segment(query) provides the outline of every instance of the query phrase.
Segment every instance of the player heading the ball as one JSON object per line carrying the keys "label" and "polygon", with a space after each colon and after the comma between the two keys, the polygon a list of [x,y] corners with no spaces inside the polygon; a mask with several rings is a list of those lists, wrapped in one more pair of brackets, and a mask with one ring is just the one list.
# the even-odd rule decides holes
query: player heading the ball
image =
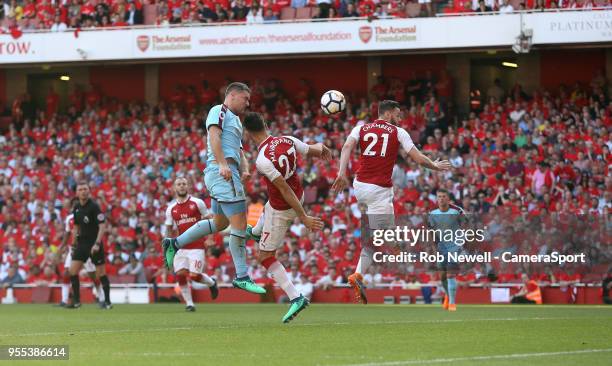
{"label": "player heading the ball", "polygon": [[268,201],[264,207],[264,211],[257,224],[251,231],[251,236],[259,241],[259,249],[258,260],[267,270],[276,282],[288,296],[291,302],[290,308],[282,320],[285,324],[296,317],[309,303],[308,299],[298,292],[294,285],[287,275],[286,269],[276,258],[276,251],[282,249],[286,233],[297,216],[309,230],[320,230],[324,226],[320,218],[307,215],[302,205],[303,197],[303,189],[300,178],[297,173],[297,153],[302,155],[320,157],[326,160],[331,158],[331,151],[320,143],[308,145],[296,138],[291,136],[274,137],[269,134],[262,116],[257,113],[249,113],[245,116],[244,125],[248,134],[258,147],[258,154],[256,162],[257,171],[265,177],[268,194]]}
{"label": "player heading the ball", "polygon": [[[400,106],[398,102],[390,100],[384,100],[379,103],[377,120],[356,127],[352,130],[343,147],[341,153],[339,172],[331,188],[337,193],[348,187],[348,178],[347,173],[350,155],[358,144],[360,148],[359,168],[353,183],[353,187],[358,203],[366,205],[370,230],[381,229],[387,229],[394,225],[393,188],[391,176],[398,154],[400,145],[414,161],[420,165],[433,170],[442,171],[451,169],[451,163],[446,160],[439,160],[433,161],[417,149],[407,131],[397,125],[401,118]],[[367,303],[362,273],[366,272],[372,263],[373,248],[366,246],[364,241],[356,270],[348,279],[355,292],[355,297],[358,302]]]}
{"label": "player heading the ball", "polygon": [[250,89],[245,83],[233,82],[226,89],[224,103],[211,108],[206,119],[208,154],[207,166],[204,171],[205,177],[205,184],[212,199],[211,209],[214,219],[201,220],[176,238],[166,238],[161,241],[168,269],[172,265],[174,257],[178,249],[209,234],[224,230],[229,224],[230,228],[230,235],[229,246],[236,272],[236,278],[232,281],[233,286],[253,293],[262,294],[266,292],[264,288],[257,285],[251,280],[248,274],[247,256],[245,244],[247,227],[245,193],[241,178],[246,180],[250,176],[248,163],[242,150],[242,141],[243,127],[239,117],[249,107],[250,95]]}

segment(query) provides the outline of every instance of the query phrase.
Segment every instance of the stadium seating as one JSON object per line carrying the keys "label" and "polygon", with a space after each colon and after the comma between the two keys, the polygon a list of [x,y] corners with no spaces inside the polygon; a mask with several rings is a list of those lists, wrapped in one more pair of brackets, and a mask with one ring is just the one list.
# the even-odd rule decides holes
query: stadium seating
{"label": "stadium seating", "polygon": [[[68,25],[73,24],[69,16],[69,5],[60,5],[64,2],[53,2],[49,9],[36,9],[29,19],[25,19],[25,14],[21,19],[17,19],[17,26],[25,31],[36,29],[50,29],[54,22],[53,15],[55,11],[59,11],[61,17],[60,22]],[[156,0],[143,4],[139,1],[135,1],[136,9],[142,12],[142,24],[149,26],[167,22],[173,24],[180,24],[190,17],[186,14],[182,14],[183,8],[178,8],[179,18],[171,19],[176,8],[168,8],[167,18],[160,17],[159,8]],[[289,7],[279,8],[272,2],[268,3],[264,2],[262,6],[271,6],[279,19],[284,21],[296,19],[304,20],[316,17],[319,11],[317,7],[309,6],[296,9]],[[124,13],[120,14],[119,1],[101,1],[95,0],[90,2],[94,7],[100,4],[105,8],[104,12],[110,19],[117,14],[117,23],[109,23],[109,26],[127,26],[123,18]],[[364,2],[355,1],[358,14],[363,17],[392,16],[402,17],[405,15],[395,13],[397,8],[390,3],[383,14],[377,14],[372,11],[366,14],[363,6]],[[404,0],[400,0],[405,6],[407,17],[414,17],[427,16],[427,12],[423,11],[421,4]],[[434,8],[439,13],[465,12],[464,9],[455,9],[453,2],[436,2]],[[93,27],[101,27],[101,16],[96,15],[92,16],[82,14],[74,18],[78,27],[85,25],[85,19],[91,18]],[[12,26],[14,21],[13,10],[9,7],[9,14],[3,22],[3,29],[7,30]],[[593,0],[593,6],[603,8],[612,6],[610,0]],[[192,2],[190,10],[200,22],[206,22],[203,16],[198,15],[196,2]],[[524,2],[520,0],[511,0],[510,3],[516,11]],[[229,8],[225,9],[231,16],[231,7],[234,3],[230,2]],[[17,1],[17,5],[25,6],[24,1]],[[565,7],[570,2],[563,2]],[[346,16],[340,12],[339,17]],[[535,0],[530,4],[535,6]],[[230,22],[235,20],[229,18]],[[214,6],[214,2],[209,5]],[[551,2],[546,2],[549,6]],[[341,12],[343,8],[337,10]]]}
{"label": "stadium seating", "polygon": [[[74,177],[71,172],[88,172],[86,177],[94,183],[93,194],[108,211],[112,234],[106,240],[107,272],[114,277],[131,253],[139,256],[150,274],[161,269],[161,258],[144,255],[151,246],[159,252],[159,243],[164,231],[162,218],[166,203],[171,197],[170,184],[177,171],[187,172],[195,184],[202,182],[199,173],[204,166],[197,154],[205,149],[200,134],[194,130],[184,138],[194,147],[188,160],[179,159],[176,149],[166,150],[165,146],[173,141],[167,134],[169,129],[178,130],[198,125],[197,120],[188,119],[190,112],[180,101],[187,99],[167,100],[157,106],[163,114],[149,116],[165,128],[155,134],[136,117],[122,119],[124,127],[111,133],[110,123],[115,123],[114,111],[121,111],[121,115],[132,115],[128,110],[141,110],[143,104],[136,102],[129,107],[103,96],[92,103],[81,94],[81,101],[92,104],[88,113],[79,112],[80,121],[61,113],[53,118],[26,123],[20,109],[21,99],[13,103],[13,120],[5,137],[6,148],[0,158],[0,222],[6,222],[0,229],[0,241],[3,251],[0,267],[0,279],[9,265],[18,265],[26,279],[32,266],[54,265],[58,275],[63,271],[63,260],[56,250],[63,232],[63,220],[70,208],[64,201],[73,196]],[[491,104],[499,113],[490,113],[488,107],[457,121],[458,125],[431,141],[425,139],[429,133],[425,123],[427,106],[424,98],[415,105],[417,116],[408,115],[401,123],[425,151],[440,157],[447,157],[451,147],[459,148],[458,133],[470,140],[462,163],[457,167],[451,192],[468,198],[457,202],[470,207],[469,196],[480,189],[488,199],[469,210],[482,210],[486,207],[498,207],[520,215],[520,207],[527,207],[534,216],[555,208],[541,199],[529,201],[531,186],[518,187],[522,190],[521,201],[496,198],[499,181],[490,165],[497,155],[511,159],[502,150],[488,149],[482,140],[497,125],[514,134],[529,125],[509,123],[516,108],[512,100],[502,104]],[[301,273],[315,282],[336,265],[339,283],[347,283],[342,274],[345,268],[356,264],[356,256],[347,264],[343,258],[361,222],[328,192],[337,168],[337,158],[328,166],[303,160],[301,172],[315,172],[306,176],[305,202],[307,208],[325,220],[328,232],[320,237],[291,235],[292,249],[287,250],[286,267],[291,256],[295,256]],[[604,215],[610,213],[610,206],[604,195],[612,190],[612,180],[604,175],[612,157],[605,152],[611,142],[595,135],[593,130],[583,130],[570,136],[573,146],[581,146],[580,140],[591,140],[593,159],[580,161],[568,148],[564,159],[569,162],[574,184],[586,187],[568,195],[555,192],[554,200],[574,214]],[[432,204],[427,198],[426,186],[434,189],[448,183],[435,176],[426,176],[423,170],[412,171],[409,165],[401,163],[398,168],[395,203],[397,215],[424,214]],[[523,108],[539,118],[541,111],[551,112],[555,98],[563,96],[561,108],[589,107],[589,94],[597,92],[586,83],[572,88],[542,91],[530,101],[521,97]],[[301,136],[308,142],[323,141],[337,152],[346,138],[348,130],[333,131],[335,124],[318,118],[306,120]],[[229,255],[223,249],[224,236],[219,234],[207,240],[211,250],[207,259],[210,275],[222,267],[229,276],[233,271]],[[598,282],[607,269],[605,262],[593,267],[574,267],[579,276],[558,274],[587,282]],[[273,134],[294,133],[288,114],[278,111],[280,117],[271,126]],[[604,126],[612,126],[612,105],[602,111],[592,111]],[[247,188],[252,197],[264,194],[260,177],[256,175]],[[498,281],[517,281],[519,268],[502,269]],[[522,156],[540,157],[546,149],[533,147],[521,151]],[[395,280],[395,273],[384,268],[378,268],[383,283]],[[559,155],[546,155],[554,166],[551,175],[556,178],[567,171],[556,171]],[[410,192],[405,178],[418,173],[416,192]],[[147,277],[154,282],[174,282],[170,274]],[[367,116],[373,105],[355,109],[354,116]],[[112,277],[113,281],[128,282],[134,278]],[[52,127],[56,134],[47,136],[42,129]],[[379,85],[374,88],[387,93],[389,85]],[[531,129],[532,137],[538,139],[540,129]],[[487,281],[482,272],[479,277],[467,281]],[[45,161],[44,154],[55,155],[55,160]],[[420,281],[426,283],[436,278],[428,275]],[[45,175],[46,164],[50,164],[52,175]],[[339,219],[345,229],[338,229],[334,218]],[[405,87],[409,80],[393,80]],[[49,191],[57,192],[53,202],[48,195]],[[357,117],[352,117],[348,125],[357,124]],[[89,142],[79,151],[78,142]],[[139,155],[142,159],[138,166],[133,159]],[[89,161],[82,158],[96,150]],[[164,168],[164,160],[175,163]],[[415,268],[415,272],[424,272],[427,268]],[[255,270],[259,277],[264,271],[260,268]],[[74,159],[68,157],[68,151],[74,152]],[[139,214],[147,220],[139,223]],[[92,118],[103,118],[96,124]],[[299,113],[300,106],[291,107]],[[129,133],[122,128],[134,128]],[[245,148],[251,150],[255,148],[247,144]],[[42,155],[37,159],[36,148]],[[312,264],[319,269],[313,273]],[[149,195],[141,187],[148,187]],[[533,276],[547,276],[533,272]],[[16,203],[12,196],[20,197]]]}

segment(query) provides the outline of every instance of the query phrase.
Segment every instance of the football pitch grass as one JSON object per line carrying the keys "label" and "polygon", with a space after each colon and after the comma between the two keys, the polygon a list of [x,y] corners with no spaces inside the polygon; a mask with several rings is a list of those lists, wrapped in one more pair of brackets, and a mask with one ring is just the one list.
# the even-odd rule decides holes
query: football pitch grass
{"label": "football pitch grass", "polygon": [[561,306],[459,305],[456,313],[445,312],[437,305],[347,305],[313,304],[289,324],[281,324],[281,318],[287,309],[286,305],[264,304],[199,304],[196,313],[185,313],[181,304],[163,305],[117,305],[111,311],[103,311],[90,304],[74,311],[47,305],[0,305],[0,345],[38,344],[43,345],[69,345],[70,361],[0,361],[0,364],[24,365],[28,364],[113,365],[236,365],[245,366],[268,365],[381,365],[386,366],[413,365],[569,365],[612,366],[612,306]]}

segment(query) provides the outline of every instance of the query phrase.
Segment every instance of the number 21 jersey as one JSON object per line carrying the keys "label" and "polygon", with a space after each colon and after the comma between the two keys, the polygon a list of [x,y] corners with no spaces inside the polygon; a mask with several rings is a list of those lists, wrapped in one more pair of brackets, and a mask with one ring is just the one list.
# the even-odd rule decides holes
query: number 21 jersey
{"label": "number 21 jersey", "polygon": [[374,184],[383,187],[392,187],[392,171],[397,159],[398,152],[400,144],[407,153],[415,146],[407,131],[384,120],[379,119],[372,122],[355,127],[351,132],[349,136],[357,141],[360,148],[359,168],[356,174],[356,180],[363,183]]}

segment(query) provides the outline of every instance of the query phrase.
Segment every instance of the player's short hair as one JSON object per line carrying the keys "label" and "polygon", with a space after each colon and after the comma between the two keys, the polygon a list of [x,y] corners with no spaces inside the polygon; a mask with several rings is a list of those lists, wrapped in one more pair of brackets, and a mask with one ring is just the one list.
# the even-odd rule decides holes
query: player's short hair
{"label": "player's short hair", "polygon": [[231,92],[236,91],[240,92],[242,91],[250,93],[251,91],[249,87],[245,83],[239,82],[231,82],[227,87],[225,92],[225,96],[228,96]]}
{"label": "player's short hair", "polygon": [[437,194],[441,193],[445,194],[450,197],[450,195],[449,191],[443,188],[439,188],[436,193]]}
{"label": "player's short hair", "polygon": [[89,182],[85,180],[81,180],[79,181],[78,181],[75,188],[78,188],[80,186],[87,186],[89,189]]}
{"label": "player's short hair", "polygon": [[400,104],[398,102],[391,100],[384,100],[380,102],[379,101],[378,110],[378,115],[380,116],[384,114],[385,112],[394,110],[396,108],[400,108]]}
{"label": "player's short hair", "polygon": [[177,177],[174,181],[174,185],[175,184],[180,180],[185,180],[189,185],[189,179],[188,181],[187,177],[183,176],[181,176]]}
{"label": "player's short hair", "polygon": [[246,130],[250,132],[261,132],[265,130],[265,123],[261,114],[254,112],[250,112],[245,115],[243,122],[243,125]]}

